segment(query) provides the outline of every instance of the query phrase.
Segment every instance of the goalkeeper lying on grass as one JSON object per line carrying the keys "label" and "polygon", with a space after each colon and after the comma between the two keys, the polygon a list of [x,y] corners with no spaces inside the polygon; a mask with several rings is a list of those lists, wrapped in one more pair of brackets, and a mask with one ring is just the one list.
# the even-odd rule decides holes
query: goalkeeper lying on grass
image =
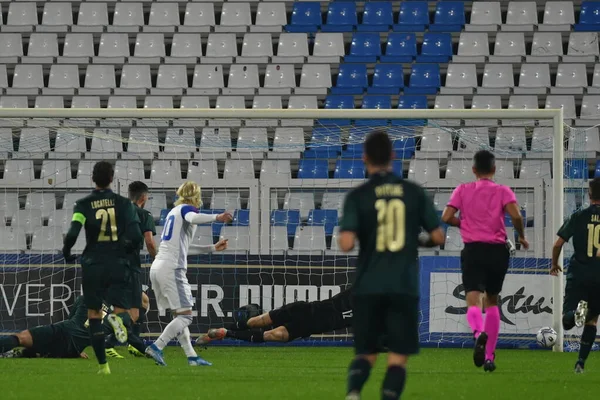
{"label": "goalkeeper lying on grass", "polygon": [[236,312],[237,321],[224,328],[210,329],[208,333],[197,339],[196,345],[205,345],[215,340],[230,338],[256,343],[269,342],[288,342],[296,339],[350,327],[352,322],[351,290],[347,289],[327,300],[308,302],[295,302],[261,315],[258,306],[253,304],[244,307]]}

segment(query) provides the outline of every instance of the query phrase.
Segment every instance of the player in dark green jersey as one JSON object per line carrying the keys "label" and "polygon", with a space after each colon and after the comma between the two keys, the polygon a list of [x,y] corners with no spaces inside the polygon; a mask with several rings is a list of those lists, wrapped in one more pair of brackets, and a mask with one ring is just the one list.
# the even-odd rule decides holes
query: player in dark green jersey
{"label": "player in dark green jersey", "polygon": [[566,285],[563,306],[563,326],[566,331],[576,327],[584,326],[580,341],[579,356],[575,366],[575,372],[579,373],[583,372],[587,358],[590,352],[596,337],[598,316],[600,311],[600,178],[595,178],[589,182],[589,188],[590,206],[577,211],[565,222],[557,233],[558,237],[552,251],[552,266],[549,274],[556,276],[563,271],[558,263],[563,245],[571,239],[574,249],[566,274]]}
{"label": "player in dark green jersey", "polygon": [[102,305],[105,300],[114,307],[114,312],[107,317],[119,342],[124,343],[127,339],[127,327],[130,321],[128,310],[130,306],[130,270],[129,263],[130,253],[138,249],[142,241],[138,215],[133,204],[126,198],[114,193],[110,189],[114,174],[113,165],[102,160],[94,165],[92,179],[97,186],[92,193],[76,202],[70,228],[64,239],[63,254],[66,260],[73,260],[71,250],[77,239],[81,228],[85,227],[86,246],[81,258],[83,294],[88,307],[89,329],[92,345],[100,366],[99,374],[111,374],[106,360],[105,349],[105,335],[102,325]]}
{"label": "player in dark green jersey", "polygon": [[[132,328],[128,335],[128,351],[132,354],[139,357],[144,357],[145,346],[140,337],[140,328],[145,319],[145,309],[142,305],[142,300],[141,296],[142,292],[140,253],[143,247],[143,244],[138,249],[130,254],[131,282],[131,302],[129,311],[131,318]],[[128,189],[129,198],[134,205],[140,221],[140,228],[143,235],[145,244],[150,257],[155,258],[157,251],[153,238],[156,234],[155,224],[152,214],[143,208],[147,202],[149,189],[146,184],[140,181],[135,181],[130,184]],[[106,353],[108,357],[117,358],[124,358],[113,348],[117,344],[115,339],[112,335],[107,341]]]}
{"label": "player in dark green jersey", "polygon": [[[398,399],[403,390],[406,374],[406,364],[409,355],[417,353],[419,348],[418,323],[419,286],[418,245],[435,246],[441,245],[445,239],[433,202],[421,185],[405,180],[391,172],[391,162],[393,158],[392,144],[386,132],[378,130],[369,134],[365,140],[363,157],[370,178],[367,182],[352,190],[345,199],[343,217],[340,225],[339,246],[343,251],[351,251],[357,239],[360,247],[356,268],[356,277],[353,285],[354,337],[355,357],[349,367],[347,399],[359,399],[361,391],[377,358],[379,346],[385,336],[389,350],[387,371],[382,388],[382,399]],[[422,227],[429,234],[425,240],[420,234]]]}

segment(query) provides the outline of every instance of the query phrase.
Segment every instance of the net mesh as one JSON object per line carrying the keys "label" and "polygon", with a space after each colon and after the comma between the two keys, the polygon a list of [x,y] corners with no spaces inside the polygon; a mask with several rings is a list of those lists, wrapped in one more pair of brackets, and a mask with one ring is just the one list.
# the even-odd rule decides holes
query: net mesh
{"label": "net mesh", "polygon": [[[186,179],[201,183],[204,212],[235,211],[233,225],[212,224],[198,227],[194,243],[212,244],[221,236],[229,239],[229,252],[209,255],[191,256],[188,274],[197,302],[193,333],[200,333],[229,321],[235,309],[249,303],[257,303],[266,311],[293,302],[326,299],[351,285],[356,253],[344,254],[337,249],[336,235],[345,193],[366,176],[361,159],[363,137],[373,129],[385,128],[394,141],[394,171],[425,185],[441,213],[455,185],[472,179],[471,158],[478,149],[491,149],[497,156],[497,180],[514,188],[527,223],[526,233],[533,246],[527,252],[518,245],[502,297],[502,346],[533,346],[538,328],[552,325],[552,283],[547,273],[549,252],[554,235],[551,231],[551,175],[553,136],[552,120],[429,119],[357,120],[351,113],[348,119],[205,119],[125,118],[111,119],[7,118],[0,120],[0,152],[3,157],[0,184],[0,250],[3,266],[0,281],[0,328],[9,331],[61,320],[75,295],[80,293],[80,269],[65,265],[58,253],[71,218],[73,202],[91,189],[91,169],[97,160],[115,161],[114,189],[125,196],[130,182],[141,179],[152,188],[147,208],[156,219],[158,242],[167,210],[173,205],[175,188]],[[461,284],[459,258],[462,245],[457,229],[447,228],[446,243],[440,248],[422,252],[421,343],[433,346],[471,346],[471,341],[464,315],[464,291]],[[565,216],[587,203],[587,180],[595,162],[588,148],[595,127],[565,127]],[[170,319],[151,312],[146,334],[156,335]],[[313,337],[313,342],[349,340],[348,332],[344,330]],[[83,251],[84,237],[78,239],[74,252]],[[508,235],[514,239],[514,230],[509,226]],[[573,249],[567,246],[565,256]]]}

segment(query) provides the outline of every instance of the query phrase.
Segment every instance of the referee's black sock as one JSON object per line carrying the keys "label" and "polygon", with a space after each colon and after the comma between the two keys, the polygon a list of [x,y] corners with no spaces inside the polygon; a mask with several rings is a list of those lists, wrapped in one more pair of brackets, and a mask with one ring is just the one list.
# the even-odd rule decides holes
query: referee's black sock
{"label": "referee's black sock", "polygon": [[381,400],[395,400],[399,399],[402,393],[405,384],[406,376],[406,369],[401,366],[390,366],[387,370],[385,378],[382,387]]}
{"label": "referee's black sock", "polygon": [[573,311],[568,311],[563,314],[562,321],[564,330],[569,330],[575,327],[575,312]]}
{"label": "referee's black sock", "polygon": [[255,343],[264,343],[264,334],[263,330],[259,329],[252,329],[254,330],[238,331],[234,331],[228,330],[226,336],[227,337],[245,341]]}
{"label": "referee's black sock", "polygon": [[596,336],[597,328],[593,325],[585,325],[581,336],[580,343],[579,357],[578,361],[585,363],[588,357],[594,343]]}
{"label": "referee's black sock", "polygon": [[363,358],[355,358],[351,363],[348,372],[347,392],[348,394],[353,392],[360,393],[364,385],[368,379],[372,368],[370,363],[367,359]]}
{"label": "referee's black sock", "polygon": [[4,353],[9,351],[13,349],[14,348],[19,346],[19,340],[17,336],[4,336],[0,337],[0,353]]}
{"label": "referee's black sock", "polygon": [[102,320],[98,319],[89,319],[89,330],[91,341],[92,346],[97,359],[99,364],[106,364],[105,343],[105,335]]}

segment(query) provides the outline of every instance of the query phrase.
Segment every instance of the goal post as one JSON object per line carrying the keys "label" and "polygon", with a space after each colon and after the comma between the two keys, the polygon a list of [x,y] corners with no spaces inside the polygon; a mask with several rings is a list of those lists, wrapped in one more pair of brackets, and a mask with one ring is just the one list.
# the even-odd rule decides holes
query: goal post
{"label": "goal post", "polygon": [[[455,186],[472,178],[470,160],[477,149],[488,149],[495,153],[503,171],[496,179],[512,187],[526,204],[522,210],[527,219],[527,233],[534,235],[530,252],[519,248],[510,272],[514,278],[508,282],[501,344],[510,347],[528,347],[533,345],[536,330],[544,326],[553,326],[559,337],[555,351],[563,351],[562,308],[564,277],[550,278],[547,273],[553,238],[563,222],[566,192],[577,189],[577,205],[585,203],[584,180],[563,182],[566,165],[572,165],[572,147],[565,158],[566,137],[562,109],[528,110],[356,109],[0,109],[0,154],[6,154],[5,166],[12,160],[29,159],[21,150],[23,145],[31,152],[38,148],[29,185],[22,180],[11,181],[6,173],[0,181],[0,194],[18,192],[21,210],[28,192],[62,191],[61,200],[67,193],[89,189],[89,179],[67,171],[64,180],[45,181],[38,171],[45,160],[57,160],[58,133],[64,132],[87,139],[86,158],[91,141],[122,141],[107,159],[130,166],[132,145],[143,155],[145,171],[126,171],[115,186],[122,194],[135,175],[148,182],[151,192],[159,193],[164,204],[172,204],[174,190],[187,173],[187,179],[197,179],[203,188],[203,198],[211,199],[210,209],[247,209],[246,222],[238,224],[246,237],[229,243],[240,247],[222,256],[194,258],[193,269],[199,319],[192,332],[198,333],[227,321],[235,308],[254,301],[267,310],[295,300],[321,300],[350,285],[356,254],[344,255],[335,246],[336,227],[344,192],[364,181],[359,149],[366,133],[379,127],[387,130],[393,141],[397,156],[393,168],[427,187],[440,210]],[[422,253],[421,343],[431,346],[464,346],[470,339],[464,320],[464,299],[459,277],[460,242],[452,228],[448,229],[446,246]],[[17,273],[26,272],[31,281],[43,279],[33,258],[16,257],[16,261],[0,267],[1,303],[12,305],[12,310],[20,308]],[[0,330],[21,327],[31,305],[28,299],[20,316],[0,309]],[[183,173],[178,180],[152,170],[156,161],[176,163]],[[224,159],[250,161],[256,171],[223,171]],[[213,177],[199,176],[191,164],[208,160],[219,166]],[[287,171],[264,171],[264,160],[286,160]],[[46,127],[51,139],[23,134],[25,128]],[[40,315],[61,305],[45,299],[39,301]],[[287,137],[278,141],[278,132],[291,128],[299,132],[300,138]],[[16,229],[16,219],[0,208],[6,220],[5,230]],[[317,340],[348,338],[347,332],[333,332]],[[26,247],[19,250],[32,254],[32,233],[27,233]],[[224,235],[220,225],[212,228],[211,240]],[[238,195],[237,206],[219,202]],[[223,144],[219,131],[227,131],[229,144]],[[178,130],[182,138],[169,139],[170,130]],[[303,167],[317,169],[324,165],[325,171],[300,171]],[[159,326],[149,326],[150,334],[155,334]],[[521,171],[526,165],[538,174]],[[570,137],[580,128],[570,128]],[[102,159],[101,152],[91,159]],[[51,226],[46,217],[43,227]],[[118,136],[109,135],[112,128]],[[251,131],[250,137],[240,137]]]}

